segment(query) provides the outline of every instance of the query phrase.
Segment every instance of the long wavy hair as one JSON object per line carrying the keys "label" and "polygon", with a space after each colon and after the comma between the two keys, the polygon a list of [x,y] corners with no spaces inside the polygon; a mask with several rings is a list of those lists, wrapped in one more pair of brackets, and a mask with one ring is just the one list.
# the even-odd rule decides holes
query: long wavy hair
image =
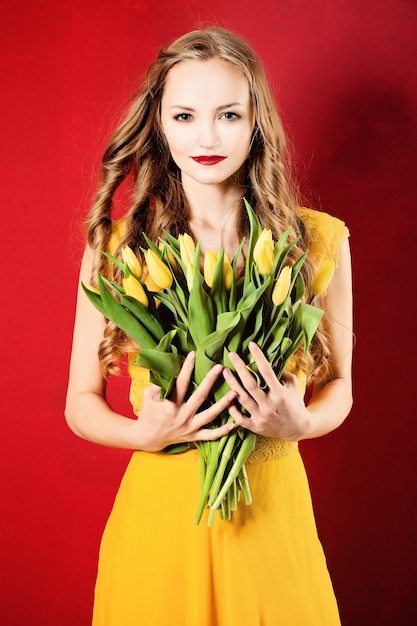
{"label": "long wavy hair", "polygon": [[[127,244],[140,256],[140,247],[144,245],[143,231],[155,242],[164,229],[175,236],[185,232],[192,234],[189,226],[190,210],[181,183],[181,173],[172,159],[160,126],[160,106],[167,74],[176,64],[189,60],[205,60],[219,58],[232,64],[246,77],[255,114],[255,121],[249,154],[242,173],[243,193],[255,211],[263,228],[270,228],[276,238],[290,226],[294,237],[300,237],[299,243],[291,251],[292,260],[297,259],[308,246],[308,233],[297,214],[297,193],[291,177],[289,155],[284,129],[261,62],[251,47],[235,33],[216,27],[189,32],[158,53],[157,59],[150,65],[143,84],[134,98],[124,119],[111,138],[102,158],[102,178],[97,195],[86,222],[88,242],[93,252],[93,282],[97,272],[108,273],[106,258],[100,253],[107,248],[112,231],[112,207],[114,194],[125,179],[131,181],[131,203],[125,214],[126,228],[116,254]],[[99,356],[104,374],[117,371],[117,361],[131,347],[127,338],[113,323],[107,322],[104,338],[99,348]],[[322,326],[313,340],[310,351],[302,365],[311,378],[323,380],[330,377],[330,363],[327,336]],[[309,286],[315,269],[307,258],[302,271],[305,282]],[[239,225],[241,237],[248,234],[248,224],[243,205]],[[121,278],[116,270],[116,281]]]}

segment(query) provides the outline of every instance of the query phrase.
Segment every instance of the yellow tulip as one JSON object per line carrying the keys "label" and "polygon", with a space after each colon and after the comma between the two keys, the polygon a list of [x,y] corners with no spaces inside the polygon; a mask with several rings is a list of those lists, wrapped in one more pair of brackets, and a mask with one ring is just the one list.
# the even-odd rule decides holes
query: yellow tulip
{"label": "yellow tulip", "polygon": [[[213,284],[215,267],[220,255],[213,250],[205,252],[204,263],[204,276],[206,284],[211,288]],[[223,270],[223,274],[224,286],[226,290],[230,290],[232,285],[233,277],[233,270],[229,259],[225,253],[224,255]]]}
{"label": "yellow tulip", "polygon": [[155,282],[151,277],[149,273],[150,272],[146,270],[143,276],[143,281],[149,291],[155,292],[159,292],[162,291],[161,287],[155,283]]}
{"label": "yellow tulip", "polygon": [[194,273],[194,269],[193,264],[187,263],[186,264],[186,277],[188,289],[191,291],[192,285],[193,285]]}
{"label": "yellow tulip", "polygon": [[224,275],[224,285],[226,289],[226,290],[230,290],[232,285],[233,279],[233,271],[232,266],[229,259],[225,253],[224,255],[224,269],[223,267]]}
{"label": "yellow tulip", "polygon": [[253,257],[260,273],[263,274],[267,274],[271,270],[274,260],[274,247],[272,239],[272,234],[270,229],[264,229],[261,235],[255,245],[253,253]]}
{"label": "yellow tulip", "polygon": [[171,286],[173,281],[173,277],[170,270],[167,265],[163,262],[153,250],[149,249],[145,252],[145,257],[147,268],[151,278],[157,285],[163,289],[169,289]]}
{"label": "yellow tulip", "polygon": [[194,242],[191,236],[187,234],[182,234],[184,235],[179,235],[178,239],[180,246],[180,254],[182,261],[186,264],[193,264],[195,248]]}
{"label": "yellow tulip", "polygon": [[217,264],[218,254],[214,250],[210,250],[205,253],[204,260],[204,278],[207,285],[211,288],[213,284],[214,278],[214,273],[216,262]]}
{"label": "yellow tulip", "polygon": [[97,294],[100,295],[100,293],[99,289],[93,286],[88,284],[84,284],[84,285],[89,291]]}
{"label": "yellow tulip", "polygon": [[123,278],[123,286],[125,290],[126,295],[134,298],[140,302],[146,307],[148,307],[148,300],[145,292],[141,284],[133,275],[129,275],[127,278]]}
{"label": "yellow tulip", "polygon": [[122,250],[122,256],[124,263],[128,266],[130,270],[137,278],[141,278],[142,274],[142,268],[141,264],[139,260],[133,251],[129,246],[125,246]]}
{"label": "yellow tulip", "polygon": [[178,265],[176,260],[173,254],[170,249],[166,246],[165,242],[160,241],[159,244],[159,248],[162,252],[166,250],[167,257],[171,266],[175,273],[178,269]]}
{"label": "yellow tulip", "polygon": [[272,300],[275,306],[278,306],[284,302],[287,298],[291,283],[291,279],[292,269],[290,266],[285,266],[281,271],[277,280],[274,287],[272,294]]}
{"label": "yellow tulip", "polygon": [[332,279],[334,273],[335,267],[335,262],[328,259],[324,261],[312,280],[311,287],[311,293],[313,297],[321,295],[325,293]]}

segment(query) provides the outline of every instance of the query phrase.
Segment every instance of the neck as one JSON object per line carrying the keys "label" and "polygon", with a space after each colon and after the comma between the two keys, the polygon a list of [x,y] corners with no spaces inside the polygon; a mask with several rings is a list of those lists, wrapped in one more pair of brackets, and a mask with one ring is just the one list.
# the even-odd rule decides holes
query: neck
{"label": "neck", "polygon": [[209,250],[219,251],[223,247],[228,257],[232,258],[239,244],[238,227],[239,219],[242,208],[242,191],[236,186],[226,189],[215,186],[205,185],[202,194],[200,188],[195,194],[192,187],[186,189],[187,199],[189,203],[191,213],[190,226],[193,236],[200,241],[202,254]]}
{"label": "neck", "polygon": [[193,184],[195,181],[184,181],[184,189],[190,208],[190,223],[192,227],[207,228],[214,230],[220,230],[226,227],[236,230],[239,216],[241,211],[243,191],[237,186],[229,184],[219,185],[207,185]]}

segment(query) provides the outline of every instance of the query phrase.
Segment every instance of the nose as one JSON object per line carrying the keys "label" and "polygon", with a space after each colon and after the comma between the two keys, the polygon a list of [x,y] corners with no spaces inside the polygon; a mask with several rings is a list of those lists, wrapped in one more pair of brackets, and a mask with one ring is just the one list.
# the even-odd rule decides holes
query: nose
{"label": "nose", "polygon": [[216,125],[214,121],[205,121],[200,124],[200,128],[199,145],[203,148],[207,149],[211,149],[220,146],[220,140]]}

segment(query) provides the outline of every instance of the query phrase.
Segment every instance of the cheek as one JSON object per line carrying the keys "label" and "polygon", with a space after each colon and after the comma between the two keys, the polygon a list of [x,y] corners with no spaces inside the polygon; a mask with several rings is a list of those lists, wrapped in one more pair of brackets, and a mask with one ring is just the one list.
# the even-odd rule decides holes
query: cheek
{"label": "cheek", "polygon": [[247,127],[245,131],[239,130],[239,132],[234,134],[233,141],[233,145],[235,149],[238,153],[246,155],[249,149],[252,135],[252,131],[251,127]]}
{"label": "cheek", "polygon": [[169,148],[172,153],[178,153],[184,150],[187,145],[187,140],[186,135],[183,131],[182,133],[180,128],[177,127],[173,128],[167,128],[165,134],[166,141]]}

